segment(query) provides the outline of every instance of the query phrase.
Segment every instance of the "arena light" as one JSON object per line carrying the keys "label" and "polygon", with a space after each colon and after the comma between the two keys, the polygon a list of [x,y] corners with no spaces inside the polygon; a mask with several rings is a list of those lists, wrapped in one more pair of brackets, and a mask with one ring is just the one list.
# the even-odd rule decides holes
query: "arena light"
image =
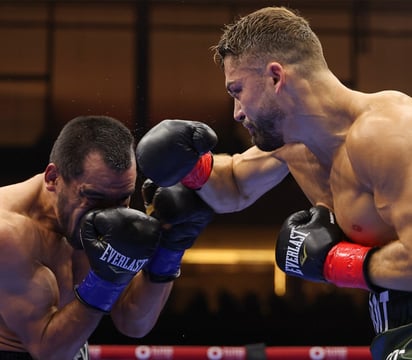
{"label": "arena light", "polygon": [[286,277],[283,271],[281,271],[274,261],[275,257],[273,249],[245,249],[231,248],[227,249],[205,248],[199,249],[193,248],[186,251],[183,259],[183,263],[190,264],[217,265],[268,265],[274,267],[274,276],[273,281],[274,291],[277,296],[284,296],[286,293]]}
{"label": "arena light", "polygon": [[284,272],[274,263],[274,280],[273,278],[274,293],[278,296],[284,296],[286,293],[286,276]]}
{"label": "arena light", "polygon": [[237,249],[233,248],[227,249],[206,248],[198,249],[192,248],[185,252],[183,263],[194,264],[223,265],[233,265],[237,264],[254,265],[274,265],[274,251],[269,249]]}

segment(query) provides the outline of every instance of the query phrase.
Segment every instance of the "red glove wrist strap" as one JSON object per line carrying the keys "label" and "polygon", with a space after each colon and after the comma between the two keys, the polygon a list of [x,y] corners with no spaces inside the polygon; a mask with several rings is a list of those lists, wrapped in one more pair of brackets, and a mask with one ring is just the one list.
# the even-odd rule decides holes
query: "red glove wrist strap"
{"label": "red glove wrist strap", "polygon": [[342,241],[333,247],[329,252],[325,261],[323,270],[325,279],[330,282],[340,287],[359,288],[369,290],[368,281],[365,277],[364,266],[367,255],[371,248],[356,244],[344,241]]}
{"label": "red glove wrist strap", "polygon": [[195,190],[199,189],[205,184],[209,177],[211,173],[213,166],[213,156],[211,152],[208,152],[201,156],[195,166],[188,175],[185,176],[181,181],[182,184],[187,187]]}

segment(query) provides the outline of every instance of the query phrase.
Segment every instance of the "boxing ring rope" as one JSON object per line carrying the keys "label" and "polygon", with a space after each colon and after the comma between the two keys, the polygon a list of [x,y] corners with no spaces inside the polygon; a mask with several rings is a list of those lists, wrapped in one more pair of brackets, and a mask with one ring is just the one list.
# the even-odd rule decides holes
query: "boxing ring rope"
{"label": "boxing ring rope", "polygon": [[354,346],[324,347],[320,346],[274,347],[266,347],[258,344],[254,345],[240,347],[234,346],[150,346],[144,345],[136,346],[125,345],[121,346],[115,345],[90,345],[90,356],[91,360],[131,360],[135,359],[148,360],[372,360],[369,349],[367,346]]}

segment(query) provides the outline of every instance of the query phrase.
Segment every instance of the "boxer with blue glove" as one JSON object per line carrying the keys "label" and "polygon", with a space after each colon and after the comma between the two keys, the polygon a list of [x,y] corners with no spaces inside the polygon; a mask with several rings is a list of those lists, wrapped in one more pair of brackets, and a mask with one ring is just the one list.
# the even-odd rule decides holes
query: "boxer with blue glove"
{"label": "boxer with blue glove", "polygon": [[163,228],[159,245],[147,264],[144,269],[151,281],[160,283],[172,281],[180,276],[180,269],[181,261],[186,250],[191,248],[197,238],[208,224],[213,220],[214,212],[193,190],[189,189],[180,183],[169,187],[159,187],[151,180],[147,178],[142,187],[142,193],[147,211],[150,215],[158,219]]}
{"label": "boxer with blue glove", "polygon": [[91,269],[85,279],[75,289],[76,295],[81,302],[95,309],[108,313],[122,292],[132,279],[150,259],[158,244],[160,237],[160,224],[156,219],[145,214],[140,211],[124,207],[89,211],[82,221],[80,239],[90,263]]}

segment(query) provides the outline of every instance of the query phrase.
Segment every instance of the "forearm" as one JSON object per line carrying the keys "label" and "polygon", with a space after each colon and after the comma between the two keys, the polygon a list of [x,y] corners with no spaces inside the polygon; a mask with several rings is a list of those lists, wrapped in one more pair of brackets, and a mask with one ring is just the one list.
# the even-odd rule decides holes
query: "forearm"
{"label": "forearm", "polygon": [[412,285],[411,281],[412,275],[412,249],[399,240],[396,240],[382,247],[371,256],[368,266],[368,270],[369,276],[372,282],[379,287],[399,290],[404,291],[412,291]]}
{"label": "forearm", "polygon": [[[79,350],[89,338],[98,325],[103,316],[103,313],[92,309],[86,306],[75,299],[61,309],[50,315],[46,326],[39,332],[40,340],[35,337],[29,337],[29,342],[25,344],[27,349],[33,357],[37,359],[58,360],[72,360]],[[30,326],[29,322],[26,326]]]}
{"label": "forearm", "polygon": [[111,311],[111,315],[113,322],[118,330],[127,336],[139,338],[144,336],[152,330],[169,296],[173,286],[173,282],[159,283],[151,282],[145,274],[141,270],[135,277],[128,287],[123,293]]}
{"label": "forearm", "polygon": [[215,154],[214,159],[213,170],[209,179],[198,192],[201,197],[218,213],[227,213],[239,211],[244,209],[251,205],[265,193],[281,182],[287,175],[289,171],[286,165],[274,157],[272,152],[263,152],[253,147],[242,153],[233,155]]}
{"label": "forearm", "polygon": [[241,193],[233,173],[233,157],[225,154],[214,155],[213,169],[207,182],[197,192],[201,198],[213,208],[216,213],[228,213],[240,210],[247,199],[243,199],[243,195]]}

